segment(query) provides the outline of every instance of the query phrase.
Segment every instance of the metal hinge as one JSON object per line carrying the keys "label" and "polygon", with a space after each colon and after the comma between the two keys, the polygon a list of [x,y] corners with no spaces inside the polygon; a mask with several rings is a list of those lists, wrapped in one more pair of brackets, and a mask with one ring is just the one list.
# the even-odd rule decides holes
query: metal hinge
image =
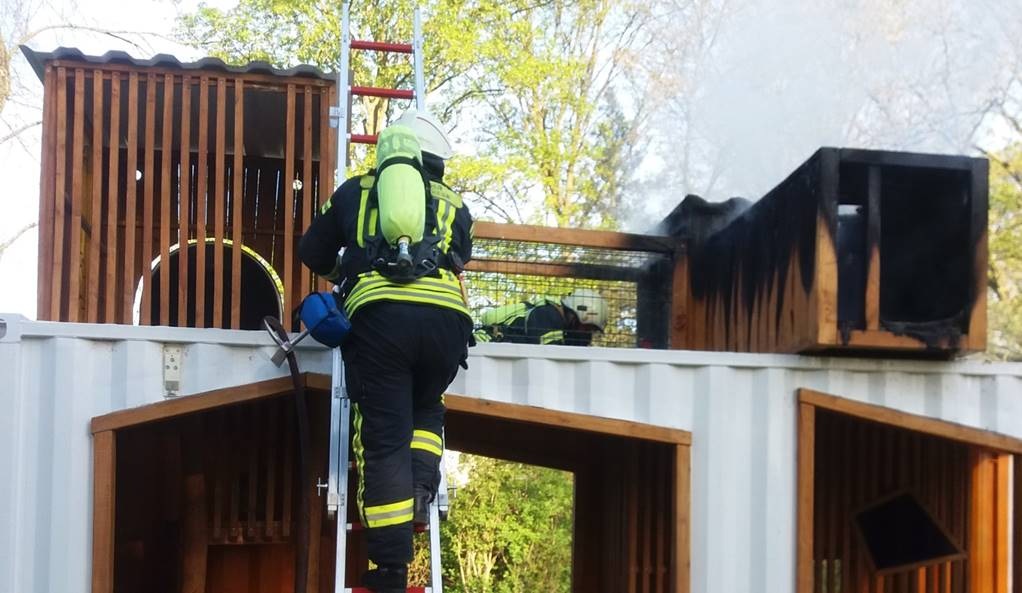
{"label": "metal hinge", "polygon": [[329,111],[329,123],[330,127],[335,129],[338,128],[340,120],[345,117],[344,112],[341,107],[337,106],[330,106]]}
{"label": "metal hinge", "polygon": [[164,345],[163,350],[163,382],[165,390],[165,397],[175,397],[180,395],[180,386],[182,359],[183,350],[181,346],[173,345]]}

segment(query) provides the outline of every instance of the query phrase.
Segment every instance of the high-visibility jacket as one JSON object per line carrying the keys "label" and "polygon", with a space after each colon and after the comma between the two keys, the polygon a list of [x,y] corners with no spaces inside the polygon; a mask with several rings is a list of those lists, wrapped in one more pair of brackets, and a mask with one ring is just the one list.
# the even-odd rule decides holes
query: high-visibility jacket
{"label": "high-visibility jacket", "polygon": [[[428,211],[435,214],[427,217],[426,223],[442,238],[439,245],[443,261],[437,272],[407,283],[394,282],[373,270],[366,255],[366,246],[373,236],[380,233],[378,212],[369,199],[369,194],[374,178],[369,174],[352,177],[343,183],[334,193],[301,239],[299,247],[299,257],[312,271],[339,284],[343,282],[342,293],[346,295],[344,306],[348,315],[353,317],[362,306],[379,301],[411,302],[449,308],[471,317],[463,293],[458,274],[471,257],[472,243],[472,217],[461,196],[442,183],[443,164],[429,155],[424,160],[424,168],[430,181],[430,192],[435,203]],[[345,250],[338,266],[335,255],[343,246]]]}
{"label": "high-visibility jacket", "polygon": [[591,332],[575,331],[569,328],[563,305],[556,298],[542,297],[535,299],[506,305],[485,311],[480,317],[481,327],[475,331],[474,336],[478,342],[505,342],[550,345],[573,345],[588,346],[591,342],[592,336]]}

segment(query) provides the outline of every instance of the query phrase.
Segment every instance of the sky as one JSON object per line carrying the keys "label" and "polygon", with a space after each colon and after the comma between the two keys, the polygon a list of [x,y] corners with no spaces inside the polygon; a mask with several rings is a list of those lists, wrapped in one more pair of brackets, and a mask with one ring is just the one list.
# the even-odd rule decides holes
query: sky
{"label": "sky", "polygon": [[[158,34],[145,38],[142,49],[107,36],[85,31],[54,31],[41,34],[29,43],[32,48],[41,51],[49,51],[60,46],[77,47],[87,54],[100,55],[111,50],[123,50],[137,57],[146,57],[158,53],[170,53],[183,60],[202,57],[193,50],[156,35],[170,37],[177,13],[195,9],[196,0],[79,0],[75,3],[56,1],[50,9],[40,10],[33,22],[33,29],[60,22],[63,14],[72,16],[62,21],[113,31],[137,31]],[[0,147],[0,177],[3,181],[4,192],[0,199],[0,237],[5,239],[27,224],[37,220],[40,177],[40,131],[38,127],[21,137],[21,143],[9,142]],[[33,319],[36,315],[36,295],[38,236],[35,229],[21,237],[0,259],[0,313],[17,313]],[[26,106],[7,107],[19,111],[14,115],[28,122],[38,118],[37,110],[41,108],[42,85],[19,51],[15,58],[17,73],[26,84],[29,95],[25,97]],[[235,0],[207,0],[206,4],[226,8],[236,4]],[[0,128],[0,136],[8,131]]]}
{"label": "sky", "polygon": [[[1004,85],[1009,65],[1022,75],[1022,0],[703,0],[707,4],[727,7],[728,17],[713,34],[713,43],[705,47],[699,65],[686,71],[685,92],[662,98],[665,109],[656,125],[667,133],[642,160],[644,205],[624,220],[628,230],[647,231],[689,191],[714,201],[736,196],[757,199],[823,145],[971,154],[977,141],[994,148],[1011,139],[995,119],[978,124],[976,113],[998,85]],[[0,148],[0,174],[5,192],[0,198],[0,237],[6,237],[38,217],[39,128]],[[54,0],[56,9],[87,26],[170,35],[177,14],[194,9],[197,0],[78,0],[75,5]],[[0,311],[35,317],[37,233],[31,230],[0,258]],[[38,36],[30,45],[43,52],[65,44],[96,55],[118,48],[142,58],[162,51],[186,60],[202,57],[193,50],[153,36],[142,50],[105,36],[79,31],[58,31]],[[687,180],[670,176],[678,155],[671,108],[686,109],[697,150],[709,165]],[[16,66],[29,88],[24,115],[31,119],[30,106],[40,106],[41,85],[19,53]],[[50,12],[37,15],[37,26],[51,24],[58,17]],[[237,0],[211,0],[206,3],[227,9]]]}

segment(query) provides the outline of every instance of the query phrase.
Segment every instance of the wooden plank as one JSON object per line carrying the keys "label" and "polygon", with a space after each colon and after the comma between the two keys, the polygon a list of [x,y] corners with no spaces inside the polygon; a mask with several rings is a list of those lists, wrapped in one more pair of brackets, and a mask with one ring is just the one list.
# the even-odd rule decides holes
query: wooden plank
{"label": "wooden plank", "polygon": [[640,559],[639,554],[639,537],[640,507],[638,499],[641,487],[639,483],[639,465],[636,453],[636,442],[627,443],[625,451],[629,458],[625,470],[627,478],[623,485],[624,497],[624,544],[627,555],[627,561],[624,565],[627,571],[626,578],[626,593],[637,593]]}
{"label": "wooden plank", "polygon": [[65,230],[67,226],[67,217],[66,208],[68,197],[66,164],[67,158],[67,134],[69,123],[67,100],[67,70],[61,67],[57,74],[57,102],[56,161],[54,205],[53,220],[54,224],[52,257],[53,255],[51,290],[53,297],[50,303],[49,319],[55,321],[62,320],[62,301],[66,294],[64,279],[64,258]]}
{"label": "wooden plank", "polygon": [[[292,379],[288,376],[232,387],[210,391],[185,397],[180,397],[134,408],[114,412],[93,418],[91,422],[91,431],[94,433],[106,430],[113,430],[221,407],[293,392]],[[302,374],[303,380],[309,390],[321,390],[318,386],[312,385],[307,374]]]}
{"label": "wooden plank", "polygon": [[53,290],[53,281],[52,270],[54,263],[54,208],[57,194],[55,169],[58,159],[56,137],[57,128],[64,125],[65,116],[61,115],[56,106],[57,86],[57,73],[51,64],[46,64],[44,74],[44,87],[42,131],[41,136],[42,147],[41,154],[37,273],[37,317],[41,320],[54,320],[51,316],[51,304],[55,294],[60,294]]}
{"label": "wooden plank", "polygon": [[670,349],[685,349],[692,345],[689,340],[690,334],[690,323],[689,314],[690,310],[689,299],[691,294],[688,261],[688,255],[683,245],[679,244],[673,256],[675,260],[672,272],[671,287],[671,324],[669,338]]}
{"label": "wooden plank", "polygon": [[995,479],[995,456],[989,452],[973,448],[970,452],[971,478],[971,492],[969,508],[969,533],[968,537],[969,565],[968,573],[969,591],[999,593],[995,589],[995,563],[993,542],[995,535],[994,527]]}
{"label": "wooden plank", "polygon": [[160,247],[160,309],[159,325],[169,326],[170,312],[170,248],[171,236],[170,228],[172,188],[176,180],[171,164],[173,132],[173,101],[174,79],[172,75],[164,75],[163,94],[161,165],[160,229],[159,243]]}
{"label": "wooden plank", "polygon": [[203,417],[196,416],[191,420],[187,421],[182,440],[185,472],[183,483],[182,558],[181,585],[181,593],[205,593],[206,588],[208,541],[207,492],[204,468],[205,464],[205,456],[211,453],[205,446],[203,438]]}
{"label": "wooden plank", "polygon": [[91,194],[88,260],[86,314],[84,321],[91,323],[98,322],[100,288],[103,284],[100,276],[101,240],[103,233],[103,206],[102,192],[103,180],[103,133],[104,127],[103,80],[101,75],[92,76],[93,89],[93,98],[91,152]]}
{"label": "wooden plank", "polygon": [[[967,337],[964,341],[964,346],[967,350],[976,352],[985,350],[987,338],[988,262],[989,252],[988,227],[989,164],[987,159],[971,159],[971,192],[972,198],[970,221],[970,244],[975,246],[972,270],[972,285],[970,291],[972,306]],[[1016,580],[1022,580],[1021,573]]]}
{"label": "wooden plank", "polygon": [[242,244],[242,210],[244,202],[243,190],[244,152],[244,82],[240,79],[236,79],[234,85],[234,152],[232,176],[233,182],[233,189],[231,195],[233,213],[231,218],[232,226],[232,274],[231,297],[231,329],[240,329],[242,283],[241,270]]}
{"label": "wooden plank", "polygon": [[[635,438],[664,443],[687,445],[691,443],[691,433],[685,431],[625,421],[552,410],[531,406],[490,401],[453,394],[445,394],[445,400],[448,410],[471,414],[515,420],[560,427],[564,429],[593,432],[604,434]],[[310,384],[316,383],[310,379]]]}
{"label": "wooden plank", "polygon": [[93,506],[92,529],[92,593],[110,593],[114,591],[115,526],[116,492],[116,434],[111,431],[103,431],[94,434],[93,443]]}
{"label": "wooden plank", "polygon": [[615,250],[642,251],[670,254],[674,252],[678,240],[671,237],[591,230],[560,228],[530,225],[505,224],[477,221],[475,225],[475,238],[568,245]]}
{"label": "wooden plank", "polygon": [[652,516],[655,511],[652,501],[653,497],[653,492],[649,484],[650,479],[655,471],[648,450],[640,442],[635,442],[633,447],[635,463],[640,469],[640,479],[636,480],[635,484],[638,488],[641,501],[640,504],[641,528],[639,536],[641,540],[641,548],[639,570],[640,582],[639,592],[644,593],[650,593],[650,577],[652,570]]}
{"label": "wooden plank", "polygon": [[264,445],[266,449],[266,486],[264,515],[265,521],[264,538],[271,540],[275,540],[278,533],[274,524],[279,519],[275,508],[277,484],[276,476],[277,446],[280,437],[277,428],[277,420],[280,413],[278,402],[271,402],[270,413],[267,414],[267,424],[265,432]]}
{"label": "wooden plank", "polygon": [[797,593],[814,593],[814,565],[813,561],[814,547],[813,534],[814,522],[815,428],[815,407],[804,402],[799,405],[797,457],[798,469],[797,506]]}
{"label": "wooden plank", "polygon": [[109,148],[107,209],[106,240],[107,252],[104,284],[105,290],[105,313],[103,321],[107,323],[116,323],[118,260],[119,245],[118,232],[120,136],[120,96],[121,77],[116,75],[111,77],[110,121],[108,143]]}
{"label": "wooden plank", "polygon": [[[996,473],[994,487],[995,493],[994,518],[993,516],[995,536],[993,540],[994,546],[994,593],[1009,593],[1009,584],[1011,572],[1011,522],[1012,504],[1011,497],[1013,456],[1006,454],[1001,454],[996,456],[994,469]],[[1016,578],[1022,578],[1021,574]]]}
{"label": "wooden plank", "polygon": [[[284,241],[283,282],[284,286],[283,307],[284,312],[289,312],[295,307],[294,296],[292,290],[294,259],[294,221],[293,217],[294,197],[293,186],[295,150],[295,127],[296,89],[294,84],[288,84],[286,98],[284,161],[284,188],[283,207]],[[291,325],[289,320],[286,324]]]}
{"label": "wooden plank", "polygon": [[[259,417],[263,406],[251,405],[246,415],[248,422],[243,425],[243,432],[248,442],[246,454],[248,458],[248,482],[247,511],[245,521],[245,538],[250,541],[255,540],[260,536],[257,527],[258,497],[259,469],[261,449],[258,437]],[[238,414],[240,419],[243,410],[239,409]]]}
{"label": "wooden plank", "polygon": [[128,116],[126,146],[127,156],[124,176],[126,188],[125,218],[124,265],[123,274],[121,320],[121,324],[131,324],[135,284],[135,267],[134,260],[136,248],[137,208],[137,185],[136,173],[138,169],[138,118],[139,88],[138,73],[133,71],[129,74],[128,87]]}
{"label": "wooden plank", "polygon": [[146,98],[145,131],[146,136],[142,182],[144,190],[143,199],[142,248],[140,265],[143,284],[140,318],[140,325],[151,325],[153,321],[151,317],[152,299],[152,284],[151,261],[153,257],[154,212],[154,185],[157,180],[155,168],[155,120],[157,85],[156,74],[150,73],[147,77]]}
{"label": "wooden plank", "polygon": [[816,265],[811,300],[812,306],[807,310],[810,333],[815,339],[817,345],[840,345],[837,323],[837,293],[838,287],[837,262],[834,239],[829,228],[820,216],[817,220]]}
{"label": "wooden plank", "polygon": [[668,556],[668,552],[670,533],[668,529],[670,522],[662,519],[672,516],[672,504],[669,497],[671,488],[670,477],[673,472],[673,455],[668,447],[652,445],[651,449],[656,460],[655,470],[653,474],[656,511],[655,510],[656,548],[654,591],[658,593],[670,593],[666,579],[670,562]]}
{"label": "wooden plank", "polygon": [[182,77],[182,87],[180,157],[179,211],[178,230],[178,293],[177,326],[188,327],[189,265],[189,247],[191,216],[190,208],[191,196],[191,127],[192,108],[191,101],[192,79],[186,75]]}
{"label": "wooden plank", "polygon": [[66,321],[77,322],[81,317],[81,278],[83,253],[81,237],[82,223],[84,148],[84,118],[85,78],[83,69],[75,69],[74,96],[73,106],[74,116],[72,138],[71,175],[70,229],[68,242],[68,309]]}
{"label": "wooden plank", "polygon": [[471,260],[466,266],[466,270],[472,272],[486,272],[508,274],[515,274],[562,278],[567,277],[600,280],[635,282],[639,280],[644,274],[643,270],[638,269],[596,264],[576,263],[572,264],[490,259],[484,257]]}
{"label": "wooden plank", "polygon": [[213,278],[214,287],[213,294],[213,328],[223,328],[224,254],[224,230],[226,214],[225,189],[227,178],[225,168],[226,134],[226,82],[224,78],[218,78],[217,83],[215,132],[216,136],[215,153],[215,197],[211,210],[214,221],[214,255]]}
{"label": "wooden plank", "polygon": [[206,231],[207,209],[209,198],[208,186],[209,174],[208,157],[209,93],[209,77],[201,76],[199,88],[199,118],[197,153],[196,225],[196,246],[195,327],[202,328],[206,327],[205,305],[206,299]]}
{"label": "wooden plank", "polygon": [[1015,455],[1013,459],[1013,480],[1012,485],[1013,495],[1012,510],[1013,520],[1011,528],[1013,532],[1012,541],[1013,550],[1012,557],[1013,593],[1022,593],[1022,456]]}
{"label": "wooden plank", "polygon": [[295,414],[291,412],[283,415],[283,443],[284,447],[283,454],[282,481],[282,514],[281,535],[286,541],[290,538],[292,530],[292,489],[295,481],[294,456]]}
{"label": "wooden plank", "polygon": [[691,490],[690,459],[691,447],[686,445],[678,445],[674,448],[674,485],[672,535],[673,551],[671,561],[671,570],[673,577],[673,585],[672,592],[677,593],[689,593],[691,585],[690,568],[690,512]]}
{"label": "wooden plank", "polygon": [[799,389],[799,402],[908,430],[913,430],[965,443],[1017,454],[1022,453],[1022,440],[988,431],[907,413],[883,407],[851,400],[807,389]]}
{"label": "wooden plank", "polygon": [[[312,201],[308,198],[313,192],[314,183],[313,172],[313,120],[314,116],[313,107],[313,87],[306,85],[305,90],[304,102],[303,151],[303,183],[300,196],[303,204],[303,218],[305,204]],[[295,289],[292,278],[292,283],[286,285],[285,291],[291,291],[294,296],[292,303],[296,305],[304,295],[304,288]],[[286,257],[286,263],[294,265],[301,269],[301,262],[297,260],[297,256],[293,255]],[[292,238],[285,243],[290,248],[295,243],[293,231],[294,224],[292,221]],[[285,315],[289,315],[290,308],[284,307]],[[298,330],[298,326],[292,326],[292,330]]]}
{"label": "wooden plank", "polygon": [[879,330],[880,312],[880,268],[881,214],[881,170],[879,166],[870,166],[868,170],[867,211],[867,233],[866,242],[868,259],[865,298],[865,317],[867,330]]}

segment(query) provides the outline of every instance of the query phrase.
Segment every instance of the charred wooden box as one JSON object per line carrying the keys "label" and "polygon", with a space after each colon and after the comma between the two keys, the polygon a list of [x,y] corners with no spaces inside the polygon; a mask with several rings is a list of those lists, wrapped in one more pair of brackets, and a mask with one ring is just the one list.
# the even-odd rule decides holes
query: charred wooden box
{"label": "charred wooden box", "polygon": [[673,232],[689,239],[689,294],[685,335],[686,347],[696,349],[769,352],[872,351],[904,351],[938,355],[985,350],[986,312],[988,165],[985,159],[880,151],[822,148],[761,200],[736,213],[733,205],[713,206],[691,197],[674,214]]}

